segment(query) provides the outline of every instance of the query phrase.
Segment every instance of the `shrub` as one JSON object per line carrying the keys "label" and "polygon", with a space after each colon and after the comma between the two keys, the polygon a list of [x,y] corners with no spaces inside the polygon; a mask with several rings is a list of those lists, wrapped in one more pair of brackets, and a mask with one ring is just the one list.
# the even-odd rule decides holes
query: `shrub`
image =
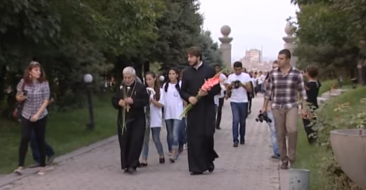
{"label": "shrub", "polygon": [[[329,137],[330,131],[338,129],[353,128],[363,128],[366,123],[366,111],[363,109],[366,105],[366,98],[358,99],[359,100],[352,99],[348,99],[347,95],[339,100],[331,100],[323,105],[320,109],[314,112],[314,115],[318,118],[314,127],[318,132],[318,146],[320,146],[320,149],[324,150],[324,156],[318,164],[319,172],[324,176],[326,180],[324,184],[324,190],[361,190],[358,186],[351,181],[342,170],[339,165],[336,161],[331,148]],[[341,100],[349,100],[351,101],[344,102]],[[365,91],[362,89],[358,91]]]}

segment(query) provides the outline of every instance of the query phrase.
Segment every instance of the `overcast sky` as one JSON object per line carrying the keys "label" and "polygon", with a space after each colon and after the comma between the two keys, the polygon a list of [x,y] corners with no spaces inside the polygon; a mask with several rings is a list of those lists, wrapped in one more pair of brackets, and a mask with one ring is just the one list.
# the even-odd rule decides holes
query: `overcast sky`
{"label": "overcast sky", "polygon": [[263,45],[263,57],[276,58],[278,51],[282,48],[284,43],[282,39],[285,35],[284,28],[286,24],[286,19],[290,16],[294,17],[297,8],[293,5],[290,4],[290,0],[200,0],[201,4],[200,12],[205,16],[204,25],[203,29],[211,31],[213,39],[218,42],[219,42],[218,38],[222,36],[220,30],[221,26],[228,25],[231,27],[231,32],[230,36],[234,38],[232,45],[232,61],[238,60],[243,57],[246,49],[256,48],[260,50]]}

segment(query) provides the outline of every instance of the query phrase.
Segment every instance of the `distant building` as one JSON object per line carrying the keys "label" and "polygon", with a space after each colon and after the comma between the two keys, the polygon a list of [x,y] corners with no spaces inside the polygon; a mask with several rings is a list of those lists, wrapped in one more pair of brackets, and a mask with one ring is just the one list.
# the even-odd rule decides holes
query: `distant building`
{"label": "distant building", "polygon": [[257,49],[250,49],[245,52],[245,55],[243,59],[246,61],[248,61],[252,63],[258,63],[262,62],[262,51]]}
{"label": "distant building", "polygon": [[245,56],[240,60],[243,64],[243,67],[248,71],[261,71],[266,72],[271,70],[272,68],[272,61],[264,61],[269,59],[263,59],[262,50],[254,49],[250,49],[245,52]]}

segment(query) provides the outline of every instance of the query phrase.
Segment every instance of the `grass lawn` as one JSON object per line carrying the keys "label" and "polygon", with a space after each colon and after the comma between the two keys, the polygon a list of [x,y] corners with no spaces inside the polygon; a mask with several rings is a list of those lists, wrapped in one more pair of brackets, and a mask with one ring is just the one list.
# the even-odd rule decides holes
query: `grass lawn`
{"label": "grass lawn", "polygon": [[[99,140],[104,139],[117,133],[116,124],[117,111],[111,106],[110,95],[103,98],[95,99],[94,103],[95,123],[95,130],[92,131],[86,130],[86,124],[89,120],[88,109],[86,108],[72,111],[55,113],[56,112],[50,112],[48,119],[46,141],[55,149],[56,155],[61,155],[77,149],[90,144]],[[18,151],[20,139],[20,128],[19,123],[14,123],[2,121],[0,123],[0,142],[1,146],[0,153],[0,173],[8,173],[17,167],[18,157]],[[32,164],[33,162],[29,147],[26,161],[26,165]]]}
{"label": "grass lawn", "polygon": [[[298,168],[309,169],[311,172],[311,190],[324,190],[327,183],[326,178],[324,177],[319,169],[319,164],[325,161],[324,157],[328,156],[332,153],[326,151],[324,147],[319,146],[315,145],[309,145],[307,141],[305,132],[301,121],[299,121],[299,129],[297,149],[297,160],[294,167]],[[351,109],[347,113],[343,113],[336,117],[348,118],[352,115],[359,113],[360,111],[364,111],[364,105],[360,104],[360,99],[366,98],[366,87],[361,87],[354,90],[351,90],[329,101],[327,107],[324,107],[321,111],[329,116],[333,118],[336,114],[334,110],[336,105],[348,102]],[[324,135],[329,136],[330,129],[326,129],[322,131]],[[347,126],[344,127],[347,128]]]}
{"label": "grass lawn", "polygon": [[[326,92],[328,92],[330,89],[338,84],[337,80],[328,80],[324,81],[320,81],[321,85],[321,87],[320,87],[318,96],[320,96]],[[352,85],[350,81],[344,81],[343,84],[342,89],[351,89],[352,87]]]}
{"label": "grass lawn", "polygon": [[324,179],[321,173],[317,170],[318,164],[324,156],[325,152],[324,152],[322,147],[319,147],[315,145],[310,145],[307,140],[306,133],[305,133],[303,125],[302,120],[299,120],[298,129],[298,142],[297,146],[296,159],[295,168],[309,169],[310,170],[311,180],[311,190],[323,190],[322,182],[324,182]]}

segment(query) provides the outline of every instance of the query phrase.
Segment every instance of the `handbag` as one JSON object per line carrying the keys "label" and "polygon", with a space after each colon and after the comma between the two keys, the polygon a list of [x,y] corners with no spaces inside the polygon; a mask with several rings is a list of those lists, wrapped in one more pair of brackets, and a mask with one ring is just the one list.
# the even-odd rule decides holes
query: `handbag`
{"label": "handbag", "polygon": [[[12,116],[13,114],[13,117],[17,119],[20,118],[21,111],[24,103],[24,101],[22,102],[18,102],[18,103],[15,109],[14,110]],[[25,83],[24,80],[22,86],[21,90],[24,91],[25,87]]]}

